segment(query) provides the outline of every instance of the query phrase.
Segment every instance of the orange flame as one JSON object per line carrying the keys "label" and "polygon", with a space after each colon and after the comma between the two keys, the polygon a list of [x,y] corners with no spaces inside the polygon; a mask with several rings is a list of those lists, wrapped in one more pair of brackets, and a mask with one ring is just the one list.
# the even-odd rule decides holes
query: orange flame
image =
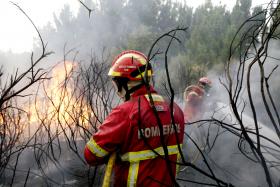
{"label": "orange flame", "polygon": [[43,85],[44,92],[43,96],[38,97],[33,104],[29,104],[28,115],[28,119],[30,124],[42,123],[51,123],[55,131],[59,126],[63,130],[70,128],[78,123],[87,129],[89,126],[89,121],[92,115],[90,108],[83,99],[76,96],[77,86],[74,82],[73,77],[74,71],[78,66],[78,64],[74,62],[66,61],[55,66],[51,73],[51,79]]}

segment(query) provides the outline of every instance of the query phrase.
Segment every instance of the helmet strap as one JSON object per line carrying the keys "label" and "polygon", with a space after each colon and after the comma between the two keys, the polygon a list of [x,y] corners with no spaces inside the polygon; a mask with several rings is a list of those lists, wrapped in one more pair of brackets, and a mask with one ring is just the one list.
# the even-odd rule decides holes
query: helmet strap
{"label": "helmet strap", "polygon": [[141,83],[135,86],[128,90],[126,90],[126,92],[125,97],[126,101],[130,99],[130,94],[141,88],[144,84],[142,81]]}
{"label": "helmet strap", "polygon": [[144,85],[144,81],[143,81],[139,84],[129,89],[128,86],[129,79],[125,78],[124,78],[117,77],[113,78],[114,83],[115,82],[117,86],[117,90],[118,92],[122,92],[122,89],[126,90],[125,91],[125,99],[124,97],[125,101],[131,100],[130,99],[130,97],[131,93],[132,93],[139,89]]}

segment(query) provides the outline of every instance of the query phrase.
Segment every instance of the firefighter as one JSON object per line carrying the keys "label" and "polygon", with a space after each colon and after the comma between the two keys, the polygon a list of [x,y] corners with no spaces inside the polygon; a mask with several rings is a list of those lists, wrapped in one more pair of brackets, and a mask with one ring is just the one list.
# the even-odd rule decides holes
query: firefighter
{"label": "firefighter", "polygon": [[206,77],[201,77],[196,85],[192,85],[187,87],[185,90],[184,95],[185,104],[184,109],[184,113],[185,121],[186,123],[191,122],[197,121],[203,114],[203,103],[205,96],[207,96],[212,83],[211,80]]}
{"label": "firefighter", "polygon": [[[108,74],[111,78],[118,95],[124,102],[112,110],[98,130],[91,138],[85,146],[84,155],[88,164],[95,165],[106,163],[111,154],[117,153],[117,156],[114,167],[114,186],[145,186],[150,187],[169,186],[173,186],[177,168],[176,163],[180,157],[179,149],[181,149],[184,131],[184,116],[182,110],[174,102],[173,111],[170,108],[170,103],[155,91],[150,84],[149,95],[143,78],[148,77],[147,83],[151,80],[152,72],[151,65],[147,64],[147,59],[145,55],[137,51],[129,50],[123,52],[114,59]],[[168,151],[168,156],[164,152],[164,146]],[[172,123],[172,112],[174,117],[174,123]],[[159,116],[160,123],[156,120]],[[153,99],[153,105],[150,103]],[[151,107],[154,106],[155,111]]]}

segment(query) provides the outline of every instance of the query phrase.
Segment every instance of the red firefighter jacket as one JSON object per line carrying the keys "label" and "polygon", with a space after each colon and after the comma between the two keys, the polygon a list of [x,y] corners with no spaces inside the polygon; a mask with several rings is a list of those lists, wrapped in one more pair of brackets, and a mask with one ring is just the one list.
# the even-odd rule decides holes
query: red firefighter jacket
{"label": "red firefighter jacket", "polygon": [[[145,86],[133,93],[131,100],[125,102],[112,110],[112,111],[100,127],[97,133],[95,133],[85,147],[84,155],[87,162],[91,165],[95,165],[104,163],[110,154],[117,151],[118,155],[114,168],[114,186],[124,187],[129,186],[154,187],[165,186],[173,186],[171,178],[168,171],[172,171],[173,178],[176,173],[176,162],[179,158],[179,148],[182,144],[184,131],[184,118],[182,110],[174,103],[173,111],[175,123],[171,123],[171,113],[169,105],[164,99],[153,90],[151,91],[154,104],[162,124],[163,136],[160,136],[160,129],[150,103]],[[172,169],[168,170],[167,162],[164,159],[164,150],[160,138],[163,137],[164,144],[166,145]]]}
{"label": "red firefighter jacket", "polygon": [[185,103],[184,112],[185,122],[192,122],[198,120],[199,115],[200,116],[202,109],[203,99],[205,92],[202,88],[196,85],[192,85],[188,87],[187,87],[185,91],[184,98],[185,96]]}

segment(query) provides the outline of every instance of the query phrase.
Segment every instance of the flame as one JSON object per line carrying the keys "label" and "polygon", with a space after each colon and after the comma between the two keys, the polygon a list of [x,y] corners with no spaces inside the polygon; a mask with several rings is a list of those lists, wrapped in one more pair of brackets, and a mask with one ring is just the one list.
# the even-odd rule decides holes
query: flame
{"label": "flame", "polygon": [[93,115],[93,114],[90,108],[83,99],[83,97],[77,97],[76,92],[78,91],[73,78],[73,75],[78,66],[75,62],[66,61],[59,64],[54,67],[51,73],[51,79],[47,81],[43,85],[43,94],[38,94],[33,104],[29,100],[29,107],[27,116],[28,118],[29,124],[34,124],[49,123],[53,131],[61,130],[59,131],[65,131],[65,129],[73,128],[74,126],[78,124],[83,127],[89,129],[89,122]]}

